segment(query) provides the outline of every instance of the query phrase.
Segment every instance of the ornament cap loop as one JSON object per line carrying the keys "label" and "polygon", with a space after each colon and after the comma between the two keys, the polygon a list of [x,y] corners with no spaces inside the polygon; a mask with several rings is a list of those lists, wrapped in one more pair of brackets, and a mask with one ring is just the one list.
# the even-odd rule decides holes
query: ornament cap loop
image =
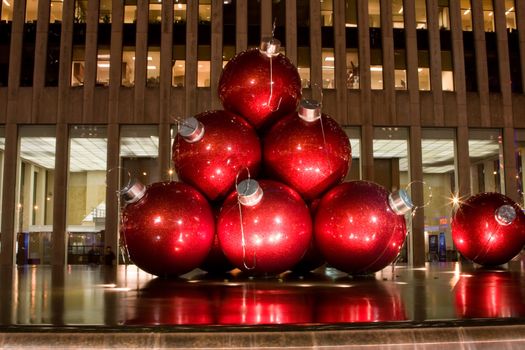
{"label": "ornament cap loop", "polygon": [[135,178],[130,180],[130,182],[123,188],[119,192],[123,199],[126,204],[134,203],[140,200],[145,194],[146,190],[146,186],[136,179]]}
{"label": "ornament cap loop", "polygon": [[275,56],[279,54],[279,51],[281,44],[279,40],[274,38],[263,38],[260,45],[259,50],[261,53],[269,57]]}
{"label": "ornament cap loop", "polygon": [[184,120],[180,125],[178,132],[183,138],[183,139],[189,143],[194,143],[199,141],[203,138],[205,131],[204,125],[194,117],[191,117]]}
{"label": "ornament cap loop", "polygon": [[261,187],[257,181],[253,179],[247,178],[249,179],[244,180],[239,183],[237,187],[238,199],[240,203],[245,206],[254,206],[258,204],[262,199],[263,195],[263,191]]}
{"label": "ornament cap loop", "polygon": [[495,216],[496,221],[501,225],[506,226],[511,224],[516,218],[517,214],[515,209],[512,205],[505,204],[496,209]]}
{"label": "ornament cap loop", "polygon": [[315,100],[307,99],[302,99],[299,106],[298,113],[299,117],[305,121],[310,122],[316,121],[321,118],[321,103]]}
{"label": "ornament cap loop", "polygon": [[398,215],[403,215],[412,210],[414,206],[410,197],[406,191],[402,189],[394,192],[390,194],[388,200],[389,200],[389,204],[392,210]]}

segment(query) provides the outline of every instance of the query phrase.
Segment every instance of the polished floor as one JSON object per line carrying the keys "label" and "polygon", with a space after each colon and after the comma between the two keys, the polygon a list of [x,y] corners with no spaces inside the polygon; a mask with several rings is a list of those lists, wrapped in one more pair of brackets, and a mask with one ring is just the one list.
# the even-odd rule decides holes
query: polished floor
{"label": "polished floor", "polygon": [[287,274],[269,278],[249,278],[239,273],[211,277],[198,269],[176,280],[162,280],[141,271],[134,266],[120,266],[116,268],[77,265],[60,268],[48,266],[24,266],[0,269],[0,329],[9,330],[56,329],[71,329],[125,331],[131,329],[150,329],[206,331],[254,329],[267,330],[274,328],[293,330],[381,328],[436,326],[507,324],[525,324],[525,259],[513,261],[499,269],[485,269],[471,264],[451,263],[431,263],[424,268],[414,269],[403,266],[390,267],[372,276],[353,278],[329,268],[324,268],[305,276]]}

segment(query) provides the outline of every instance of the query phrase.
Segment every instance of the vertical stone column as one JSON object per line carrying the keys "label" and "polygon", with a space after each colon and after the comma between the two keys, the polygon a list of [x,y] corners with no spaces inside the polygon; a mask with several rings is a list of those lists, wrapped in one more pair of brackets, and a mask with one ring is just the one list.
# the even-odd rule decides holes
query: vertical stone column
{"label": "vertical stone column", "polygon": [[396,119],[395,72],[394,50],[393,27],[392,2],[389,0],[381,0],[380,6],[381,16],[381,34],[383,70],[383,90],[385,98],[385,105],[383,110],[387,115],[382,119],[387,120],[391,123],[394,123]]}
{"label": "vertical stone column", "polygon": [[197,58],[198,48],[197,44],[198,18],[198,1],[190,1],[187,3],[186,40],[186,56],[185,81],[186,109],[185,107],[186,116],[191,116],[197,114]]}
{"label": "vertical stone column", "polygon": [[47,59],[47,49],[49,25],[50,9],[50,2],[42,0],[38,4],[37,29],[35,45],[35,53],[33,73],[33,93],[31,119],[32,121],[36,120],[40,110],[40,99],[42,95],[45,84],[45,79]]}
{"label": "vertical stone column", "polygon": [[444,126],[444,111],[442,85],[442,66],[441,57],[440,36],[438,4],[438,0],[426,0],[428,30],[429,48],[430,71],[431,87],[433,99],[433,108],[434,122],[436,126]]}
{"label": "vertical stone column", "polygon": [[135,73],[134,96],[134,122],[139,123],[144,122],[145,106],[145,93],[147,74],[147,68],[148,62],[147,58],[148,48],[148,33],[149,11],[149,0],[137,0],[137,11],[136,34],[135,61]]}
{"label": "vertical stone column", "polygon": [[347,110],[348,106],[347,97],[347,86],[346,82],[347,78],[346,55],[346,44],[345,9],[345,0],[333,0],[333,15],[334,19],[333,23],[334,33],[335,80],[336,96],[336,115],[334,116],[337,121],[343,125],[348,124],[348,114]]}
{"label": "vertical stone column", "polygon": [[211,105],[212,109],[220,109],[222,106],[217,93],[219,79],[222,71],[223,53],[223,4],[222,0],[212,0],[211,10],[212,8],[211,41],[211,75],[210,79],[211,95]]}
{"label": "vertical stone column", "polygon": [[272,13],[272,0],[260,0],[261,6],[261,17],[260,21],[261,25],[261,39],[268,37],[271,37],[272,33],[273,20]]}
{"label": "vertical stone column", "polygon": [[248,0],[236,0],[236,52],[238,53],[247,49],[248,43],[248,23],[247,25],[248,17]]}
{"label": "vertical stone column", "polygon": [[286,13],[286,23],[284,23],[285,28],[286,46],[286,55],[294,65],[298,65],[297,56],[297,5],[296,0],[287,0],[285,9]]}
{"label": "vertical stone column", "polygon": [[321,21],[320,2],[317,0],[310,0],[310,73],[310,79],[312,91],[312,97],[318,100],[320,100],[319,92],[322,87],[322,53],[321,30]]}
{"label": "vertical stone column", "polygon": [[475,49],[476,61],[477,81],[480,104],[481,127],[490,127],[490,111],[489,94],[488,73],[488,69],[485,34],[482,1],[477,1],[471,0],[472,11],[471,9]]}

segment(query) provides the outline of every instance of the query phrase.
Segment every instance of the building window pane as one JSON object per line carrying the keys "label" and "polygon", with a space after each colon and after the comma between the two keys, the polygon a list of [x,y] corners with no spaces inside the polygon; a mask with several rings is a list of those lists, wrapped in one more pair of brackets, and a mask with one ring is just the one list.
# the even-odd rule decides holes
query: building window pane
{"label": "building window pane", "polygon": [[439,10],[438,15],[439,13],[439,25],[440,29],[443,29],[450,30],[450,21],[449,4],[449,0],[439,0],[438,5],[439,3]]}
{"label": "building window pane", "polygon": [[380,5],[380,0],[369,0],[368,3],[369,23],[369,27],[372,28],[377,28],[381,27]]}
{"label": "building window pane", "polygon": [[323,89],[335,89],[335,68],[334,64],[335,62],[334,49],[322,49],[322,69]]}
{"label": "building window pane", "polygon": [[442,91],[454,91],[454,81],[452,55],[452,51],[441,51],[442,73]]}
{"label": "building window pane", "polygon": [[72,67],[71,82],[71,86],[82,86],[84,83],[84,71],[85,67],[84,56],[84,47],[73,47]]}
{"label": "building window pane", "polygon": [[157,48],[151,48],[147,55],[147,86],[152,87],[159,86],[160,82],[160,48],[156,47]]}
{"label": "building window pane", "polygon": [[461,0],[460,4],[461,8],[462,30],[465,31],[472,31],[472,21],[471,4],[470,0]]}
{"label": "building window pane", "polygon": [[208,60],[206,61],[198,61],[198,73],[197,80],[198,78],[197,85],[199,87],[210,87],[210,61]]}
{"label": "building window pane", "polygon": [[519,196],[519,203],[522,207],[525,207],[525,189],[524,185],[525,181],[525,173],[524,169],[525,163],[525,129],[520,129],[515,131],[516,155],[516,159],[517,173],[516,177],[517,183],[517,188]]}
{"label": "building window pane", "polygon": [[174,3],[174,12],[173,17],[174,23],[178,23],[177,24],[186,22],[186,0],[175,0]]}
{"label": "building window pane", "polygon": [[102,126],[72,126],[70,132],[69,169],[67,197],[68,264],[100,263],[104,250],[104,234],[106,218],[106,179],[107,157],[107,137],[106,128]]}
{"label": "building window pane", "polygon": [[52,231],[55,154],[56,145],[55,136],[55,127],[49,126],[21,126],[19,133],[19,151],[17,169],[17,195],[15,223],[17,234],[17,264],[49,264],[51,260],[51,235]]}
{"label": "building window pane", "polygon": [[2,21],[11,22],[13,18],[13,13],[12,2],[14,1],[2,1],[0,10],[1,10],[0,16]]}
{"label": "building window pane", "polygon": [[45,86],[58,86],[59,65],[60,59],[60,47],[61,27],[61,23],[54,22],[49,24],[48,34],[46,62],[45,81]]}
{"label": "building window pane", "polygon": [[125,0],[124,5],[124,23],[135,23],[137,18],[137,10],[136,1],[134,0]]}
{"label": "building window pane", "polygon": [[[410,182],[409,171],[408,144],[408,131],[406,128],[392,127],[376,127],[374,130],[373,151],[374,163],[374,181],[383,186],[389,191],[394,191],[401,188],[405,189]],[[408,249],[407,245],[409,240],[408,238],[403,248],[400,253],[400,261],[408,261]],[[406,227],[410,232],[410,224]]]}
{"label": "building window pane", "polygon": [[162,8],[162,4],[156,0],[150,0],[149,3],[149,23],[160,23],[162,18],[161,16]]}
{"label": "building window pane", "polygon": [[320,6],[321,4],[321,26],[333,26],[333,1],[331,0],[322,0]]}
{"label": "building window pane", "polygon": [[175,45],[177,46],[173,46],[173,52],[172,54],[174,62],[172,70],[172,86],[177,87],[183,87],[185,78],[185,46],[179,45]]}
{"label": "building window pane", "polygon": [[345,23],[346,27],[357,27],[357,5],[356,0],[345,0]]}
{"label": "building window pane", "polygon": [[122,85],[128,87],[134,86],[135,80],[135,53],[134,49],[130,48],[125,48],[122,55]]}
{"label": "building window pane", "polygon": [[431,89],[430,77],[429,62],[429,54],[428,50],[418,50],[418,72],[419,86],[419,90],[428,91]]}
{"label": "building window pane", "polygon": [[371,86],[372,90],[383,90],[383,76],[382,53],[382,49],[371,49],[371,64],[370,68],[371,74]]}
{"label": "building window pane", "polygon": [[298,47],[298,70],[301,80],[302,88],[310,88],[310,47]]}
{"label": "building window pane", "polygon": [[51,0],[50,7],[50,14],[49,23],[53,23],[60,22],[62,21],[62,17],[63,1],[61,0]]}
{"label": "building window pane", "polygon": [[204,24],[202,23],[206,23],[210,24],[211,22],[211,0],[199,0],[199,23]]}
{"label": "building window pane", "polygon": [[100,0],[99,9],[99,23],[102,23],[107,24],[111,23],[112,5],[112,1],[110,0]]}
{"label": "building window pane", "polygon": [[395,90],[407,90],[406,64],[406,54],[404,49],[397,49],[394,51],[395,71]]}
{"label": "building window pane", "polygon": [[393,24],[393,28],[404,28],[404,15],[403,0],[392,0],[392,6]]}
{"label": "building window pane", "polygon": [[110,59],[110,51],[107,49],[99,49],[97,56],[97,66],[96,81],[97,85],[108,86],[109,84]]}
{"label": "building window pane", "polygon": [[38,8],[38,0],[26,0],[26,1],[25,22],[28,23],[33,22],[37,20]]}
{"label": "building window pane", "polygon": [[[457,187],[455,172],[455,131],[452,129],[422,129],[422,148],[423,180],[425,189],[431,188],[432,194],[432,200],[424,209],[425,213],[424,217],[425,223],[424,230],[427,261],[439,261],[440,252],[433,245],[429,245],[429,240],[438,240],[440,235],[445,235],[446,251],[447,260],[455,260],[456,254],[452,239],[450,226],[451,222],[451,215],[453,211],[452,200]],[[425,192],[423,196],[429,196]]]}
{"label": "building window pane", "polygon": [[494,13],[492,0],[484,0],[483,3],[483,8],[484,26],[485,32],[494,32],[495,30],[494,25]]}
{"label": "building window pane", "polygon": [[359,65],[358,50],[356,49],[346,49],[346,53],[347,81],[347,89],[359,89],[359,83],[360,85],[359,76],[359,68],[358,63]]}
{"label": "building window pane", "polygon": [[120,185],[125,185],[129,179],[129,173],[133,179],[134,177],[142,183],[146,185],[160,181],[160,176],[158,157],[158,130],[157,126],[151,125],[126,125],[121,127],[120,154],[121,178]]}
{"label": "building window pane", "polygon": [[416,25],[417,29],[426,29],[427,27],[426,1],[425,0],[421,0],[419,1],[415,1],[415,5]]}
{"label": "building window pane", "polygon": [[493,192],[504,193],[503,159],[502,142],[500,130],[496,129],[474,129],[469,131],[469,149],[470,165],[471,193],[475,194],[483,192]]}
{"label": "building window pane", "polygon": [[20,86],[32,86],[33,82],[34,63],[35,53],[36,29],[36,22],[24,23],[23,42],[21,60],[20,82]]}
{"label": "building window pane", "polygon": [[505,0],[505,9],[506,25],[507,29],[512,30],[513,30],[517,29],[516,20],[516,16],[515,1],[513,0]]}
{"label": "building window pane", "polygon": [[352,159],[350,168],[346,176],[344,181],[360,180],[361,178],[360,150],[361,137],[360,128],[356,127],[346,127],[344,129],[349,138],[351,147],[351,153]]}
{"label": "building window pane", "polygon": [[86,0],[75,0],[74,15],[74,22],[77,23],[86,23],[87,10],[88,6],[88,1]]}

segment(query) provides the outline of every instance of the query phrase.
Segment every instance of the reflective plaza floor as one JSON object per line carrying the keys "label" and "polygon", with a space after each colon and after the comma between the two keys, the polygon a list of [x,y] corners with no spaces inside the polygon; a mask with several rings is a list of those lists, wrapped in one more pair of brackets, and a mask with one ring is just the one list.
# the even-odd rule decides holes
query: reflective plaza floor
{"label": "reflective plaza floor", "polygon": [[525,323],[525,259],[513,261],[500,269],[485,269],[471,264],[449,263],[430,263],[424,268],[413,269],[405,266],[389,267],[373,276],[352,277],[327,267],[306,275],[285,274],[276,277],[250,278],[237,273],[211,277],[198,269],[175,280],[163,280],[143,272],[134,266],[122,266],[116,267],[75,265],[64,268],[54,268],[50,266],[23,266],[11,269],[3,268],[0,272],[0,325],[4,327],[43,326],[97,326],[115,329],[130,327],[184,327],[188,329],[214,329],[218,327],[271,326],[291,326],[295,329],[325,326],[334,328],[400,325],[414,325],[437,322],[458,324],[468,321],[503,321]]}

